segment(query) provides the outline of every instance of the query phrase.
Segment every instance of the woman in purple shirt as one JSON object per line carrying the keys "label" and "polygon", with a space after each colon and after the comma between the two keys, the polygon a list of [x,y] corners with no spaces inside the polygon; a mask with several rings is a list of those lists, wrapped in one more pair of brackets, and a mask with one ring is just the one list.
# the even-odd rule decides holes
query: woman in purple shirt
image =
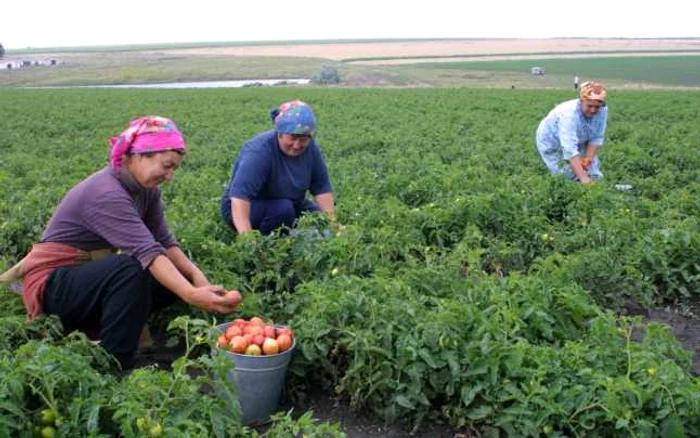
{"label": "woman in purple shirt", "polygon": [[185,143],[175,124],[169,119],[154,116],[135,119],[123,133],[111,139],[112,149],[109,166],[93,174],[71,189],[57,207],[39,243],[35,244],[28,256],[14,268],[19,277],[24,277],[23,298],[30,317],[43,313],[58,315],[67,327],[98,327],[101,345],[118,359],[124,369],[132,367],[141,332],[152,312],[180,299],[196,307],[213,312],[231,313],[240,302],[241,293],[210,284],[206,276],[180,249],[165,220],[159,185],[172,179],[185,151]]}
{"label": "woman in purple shirt", "polygon": [[[260,134],[249,141],[243,146],[234,165],[230,181],[221,199],[220,210],[225,223],[240,234],[257,228],[262,234],[268,234],[282,226],[292,227],[296,219],[305,212],[324,211],[335,227],[333,192],[324,158],[313,136],[316,126],[315,117],[310,107],[303,102],[297,100],[285,103],[270,113],[275,129]],[[315,203],[305,197],[308,190],[314,198]]]}

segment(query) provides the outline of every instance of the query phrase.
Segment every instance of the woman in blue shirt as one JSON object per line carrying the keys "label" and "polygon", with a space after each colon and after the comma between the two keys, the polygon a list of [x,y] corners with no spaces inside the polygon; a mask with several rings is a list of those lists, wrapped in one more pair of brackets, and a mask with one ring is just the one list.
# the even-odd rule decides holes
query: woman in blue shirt
{"label": "woman in blue shirt", "polygon": [[[244,233],[256,228],[263,234],[268,234],[280,226],[292,227],[296,219],[304,212],[323,211],[329,216],[331,222],[335,222],[333,192],[324,158],[313,136],[316,126],[316,120],[313,111],[306,103],[297,100],[282,104],[279,109],[274,109],[269,113],[276,128],[260,134],[248,141],[242,148],[234,165],[230,181],[221,201],[220,209],[223,221],[239,233]],[[315,203],[306,198],[307,189],[313,195]]]}
{"label": "woman in blue shirt", "polygon": [[[546,166],[552,174],[562,174],[571,179],[589,185],[593,179],[603,178],[597,153],[603,143],[606,127],[608,110],[605,103],[607,95],[606,88],[600,84],[593,81],[582,83],[580,90],[580,98],[568,101],[558,105],[540,122],[536,135],[537,148]],[[564,160],[567,164],[561,165],[560,160]]]}

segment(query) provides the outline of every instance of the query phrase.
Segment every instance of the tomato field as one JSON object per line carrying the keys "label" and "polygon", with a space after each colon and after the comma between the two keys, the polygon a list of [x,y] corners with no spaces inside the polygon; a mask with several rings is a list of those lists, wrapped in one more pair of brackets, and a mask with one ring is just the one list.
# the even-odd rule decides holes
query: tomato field
{"label": "tomato field", "polygon": [[[183,248],[214,282],[242,291],[245,303],[234,317],[217,317],[183,307],[154,324],[185,342],[185,354],[167,371],[146,367],[120,378],[110,357],[79,334],[63,335],[58,320],[42,317],[27,325],[20,297],[6,288],[0,289],[0,436],[29,436],[54,433],[58,436],[255,436],[261,432],[243,427],[225,401],[236,389],[223,381],[227,363],[207,352],[218,340],[207,335],[214,324],[258,315],[293,329],[296,348],[287,379],[287,393],[292,400],[318,387],[360,409],[368,409],[389,423],[406,422],[416,430],[428,422],[481,431],[481,436],[700,436],[700,381],[693,371],[693,352],[684,350],[667,325],[624,315],[626,306],[667,306],[694,314],[700,290],[700,94],[694,92],[610,91],[607,143],[599,150],[605,179],[587,188],[547,174],[533,143],[536,125],[556,103],[575,97],[570,90],[409,89],[278,89],[146,91],[110,90],[3,90],[0,108],[0,268],[9,268],[38,240],[54,208],[70,187],[107,164],[109,137],[119,132],[136,115],[157,114],[174,119],[190,145],[182,167],[163,189],[167,220]],[[335,191],[338,215],[346,230],[326,238],[321,217],[306,216],[292,236],[233,235],[219,218],[219,200],[238,150],[245,140],[270,127],[267,110],[295,97],[312,105],[319,121],[317,139],[325,155]],[[264,436],[343,436],[337,425],[279,414]],[[615,184],[632,185],[629,191],[616,191]]]}

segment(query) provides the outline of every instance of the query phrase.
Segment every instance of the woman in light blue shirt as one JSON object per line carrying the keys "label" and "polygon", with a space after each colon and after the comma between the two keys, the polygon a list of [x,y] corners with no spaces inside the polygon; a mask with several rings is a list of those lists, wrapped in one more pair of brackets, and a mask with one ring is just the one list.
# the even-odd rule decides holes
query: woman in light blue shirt
{"label": "woman in light blue shirt", "polygon": [[[562,174],[571,179],[589,185],[593,179],[598,179],[603,177],[597,155],[599,148],[603,145],[608,113],[606,102],[607,92],[604,86],[595,82],[586,82],[581,85],[580,98],[568,101],[557,105],[540,123],[536,133],[536,141],[538,150],[546,166],[552,174]],[[566,164],[561,163],[562,159]]]}

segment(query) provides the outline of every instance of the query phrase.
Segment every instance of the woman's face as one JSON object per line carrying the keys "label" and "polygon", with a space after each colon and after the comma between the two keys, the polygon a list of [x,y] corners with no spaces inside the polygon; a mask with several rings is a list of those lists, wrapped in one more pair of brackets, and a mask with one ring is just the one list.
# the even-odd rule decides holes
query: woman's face
{"label": "woman's face", "polygon": [[591,118],[599,112],[604,105],[602,101],[598,100],[588,99],[581,99],[581,108],[583,113],[587,118]]}
{"label": "woman's face", "polygon": [[145,154],[135,154],[127,156],[126,165],[129,170],[141,186],[147,189],[151,189],[159,185],[165,181],[169,181],[173,178],[174,172],[180,165],[182,160],[182,154],[175,151],[166,151],[162,152]]}
{"label": "woman's face", "polygon": [[279,148],[286,156],[295,157],[301,155],[311,142],[311,137],[307,135],[280,133],[278,136]]}

